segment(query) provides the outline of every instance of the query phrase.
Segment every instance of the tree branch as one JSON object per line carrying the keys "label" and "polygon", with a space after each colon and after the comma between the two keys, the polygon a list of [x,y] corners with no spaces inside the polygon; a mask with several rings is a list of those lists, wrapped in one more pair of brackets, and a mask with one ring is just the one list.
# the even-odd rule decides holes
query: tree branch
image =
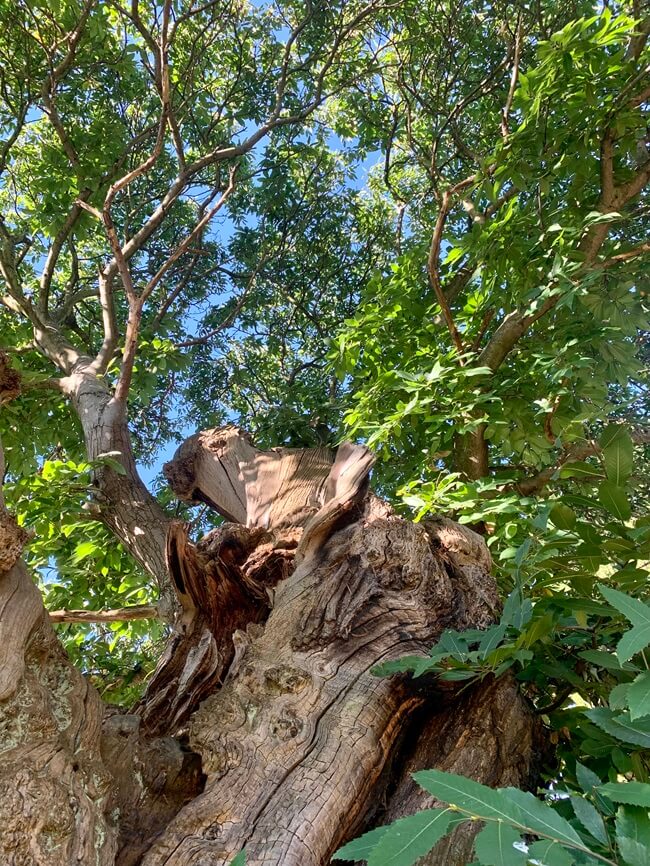
{"label": "tree branch", "polygon": [[645,242],[624,252],[616,254],[594,264],[594,268],[601,268],[606,269],[643,255],[650,253],[650,242]]}
{"label": "tree branch", "polygon": [[49,612],[50,621],[54,623],[87,623],[128,621],[159,618],[158,606],[151,604],[128,606],[123,608],[100,611],[68,609],[52,611]]}
{"label": "tree branch", "polygon": [[220,211],[234,191],[236,174],[239,166],[235,164],[230,171],[228,185],[215,205],[206,212],[200,219],[187,237],[183,240],[151,279],[143,291],[141,298],[144,302],[169,269],[188,249],[191,244],[208,225],[216,214]]}
{"label": "tree branch", "polygon": [[[562,467],[571,463],[582,461],[591,456],[599,454],[601,450],[596,440],[589,440],[566,448],[554,464],[527,478],[522,479],[508,486],[508,489],[515,489],[521,496],[538,495],[552,481],[555,475]],[[650,444],[650,428],[639,428],[629,431],[633,444],[639,446]]]}
{"label": "tree branch", "polygon": [[518,79],[523,30],[521,12],[518,17],[515,38],[513,63],[508,94],[505,105],[502,110],[501,121],[501,130],[503,138],[507,138],[509,131],[508,121]]}
{"label": "tree branch", "polygon": [[441,309],[442,314],[459,356],[463,355],[464,347],[461,336],[456,327],[447,298],[441,284],[439,270],[439,256],[443,233],[450,207],[453,194],[471,185],[476,178],[472,176],[444,192],[441,205],[436,222],[430,246],[427,262],[427,269],[429,280]]}

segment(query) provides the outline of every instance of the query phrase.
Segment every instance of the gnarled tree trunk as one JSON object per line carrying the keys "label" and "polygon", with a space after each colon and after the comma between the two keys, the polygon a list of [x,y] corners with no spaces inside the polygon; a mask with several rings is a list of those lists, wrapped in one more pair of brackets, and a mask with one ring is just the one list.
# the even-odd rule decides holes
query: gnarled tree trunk
{"label": "gnarled tree trunk", "polygon": [[[18,618],[13,608],[6,612],[15,674],[0,706],[0,722],[9,728],[20,717],[20,735],[2,736],[0,776],[6,790],[18,787],[26,760],[39,763],[30,775],[47,780],[33,793],[34,807],[18,812],[25,837],[4,842],[5,861],[11,865],[46,862],[29,853],[42,832],[37,804],[62,777],[72,794],[48,863],[119,864],[123,866],[225,866],[244,847],[250,866],[322,866],[342,844],[360,832],[431,804],[409,777],[414,770],[434,766],[463,773],[491,785],[528,785],[534,773],[539,734],[533,717],[511,680],[486,681],[460,693],[453,685],[374,676],[374,665],[407,654],[424,654],[445,629],[483,628],[492,623],[499,607],[487,549],[480,536],[443,518],[421,524],[404,521],[367,489],[372,460],[366,448],[344,444],[335,456],[326,449],[257,451],[243,432],[232,427],[191,436],[165,470],[172,487],[181,498],[209,503],[230,521],[195,545],[182,524],[171,523],[166,540],[167,565],[181,610],[168,646],[140,704],[129,714],[105,713],[103,733],[99,729],[100,701],[54,649],[54,639],[35,599],[33,616]],[[427,857],[430,864],[463,864],[471,860],[472,828],[462,828]],[[65,669],[66,687],[48,690],[46,669]],[[79,700],[66,715],[51,702],[79,695]],[[0,577],[0,593],[11,593],[11,573]],[[24,719],[38,718],[50,706],[50,727]]]}

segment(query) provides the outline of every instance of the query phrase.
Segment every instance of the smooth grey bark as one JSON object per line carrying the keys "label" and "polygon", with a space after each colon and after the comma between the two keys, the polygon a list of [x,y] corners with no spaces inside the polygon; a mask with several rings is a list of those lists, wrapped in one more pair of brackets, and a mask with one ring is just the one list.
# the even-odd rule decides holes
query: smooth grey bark
{"label": "smooth grey bark", "polygon": [[106,525],[146,571],[155,579],[159,593],[158,610],[163,619],[172,619],[176,609],[175,599],[169,579],[165,557],[166,535],[171,521],[141,480],[134,459],[128,427],[122,407],[118,404],[104,380],[87,371],[85,363],[77,364],[75,371],[61,381],[64,392],[69,396],[81,423],[89,461],[96,461],[103,455],[109,455],[123,466],[123,474],[106,465],[96,467],[94,478],[96,489],[94,496],[95,514]]}

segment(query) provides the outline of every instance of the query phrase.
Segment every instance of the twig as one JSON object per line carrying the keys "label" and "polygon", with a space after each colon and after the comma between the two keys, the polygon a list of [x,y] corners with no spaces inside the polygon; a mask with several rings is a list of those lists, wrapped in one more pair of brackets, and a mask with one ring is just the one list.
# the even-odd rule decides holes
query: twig
{"label": "twig", "polygon": [[650,242],[646,242],[624,252],[614,255],[594,264],[594,268],[609,268],[621,263],[650,252]]}

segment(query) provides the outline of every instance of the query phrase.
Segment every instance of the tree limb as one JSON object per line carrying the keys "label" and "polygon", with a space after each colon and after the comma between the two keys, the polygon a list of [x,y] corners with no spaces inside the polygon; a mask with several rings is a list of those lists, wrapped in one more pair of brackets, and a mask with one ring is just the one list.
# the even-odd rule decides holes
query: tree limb
{"label": "tree limb", "polygon": [[614,266],[618,264],[646,254],[650,252],[650,242],[645,242],[626,251],[614,255],[595,263],[594,267],[606,269]]}
{"label": "tree limb", "polygon": [[123,608],[100,611],[95,611],[83,609],[63,609],[49,612],[50,621],[54,623],[87,623],[128,621],[146,619],[155,619],[159,618],[158,606],[151,604],[128,606]]}
{"label": "tree limb", "polygon": [[508,94],[506,101],[501,114],[501,130],[503,138],[507,138],[509,131],[509,126],[508,122],[514,96],[518,79],[520,58],[523,32],[521,12],[518,17],[515,38],[513,63]]}
{"label": "tree limb", "polygon": [[[552,481],[555,475],[562,467],[571,463],[582,461],[601,452],[601,448],[595,440],[589,440],[567,447],[557,461],[552,465],[544,468],[540,472],[509,485],[508,489],[515,489],[521,496],[538,495]],[[639,446],[650,444],[650,428],[639,428],[629,431],[633,444]]]}
{"label": "tree limb", "polygon": [[[444,192],[441,205],[438,214],[430,246],[427,262],[427,269],[429,280],[441,309],[442,314],[455,346],[460,356],[464,353],[464,347],[461,336],[456,327],[447,298],[441,284],[439,270],[439,256],[443,233],[450,207],[453,194],[471,185],[476,178],[472,176]],[[467,279],[471,278],[471,273]]]}

